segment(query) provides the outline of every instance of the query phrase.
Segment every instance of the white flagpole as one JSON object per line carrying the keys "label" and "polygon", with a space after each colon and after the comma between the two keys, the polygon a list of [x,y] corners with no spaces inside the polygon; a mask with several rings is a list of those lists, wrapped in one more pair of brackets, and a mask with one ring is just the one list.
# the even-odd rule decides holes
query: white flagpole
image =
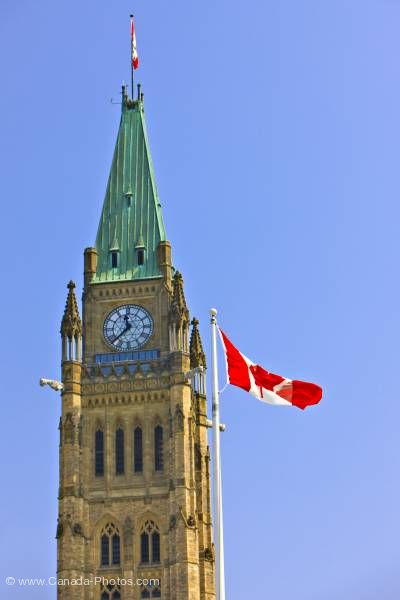
{"label": "white flagpole", "polygon": [[223,533],[222,506],[222,492],[221,477],[220,454],[220,426],[219,403],[218,375],[217,352],[217,323],[216,319],[217,309],[211,309],[212,356],[212,398],[213,444],[213,455],[214,460],[213,469],[213,486],[214,518],[215,522],[214,531],[215,555],[216,585],[216,600],[225,600],[224,556]]}

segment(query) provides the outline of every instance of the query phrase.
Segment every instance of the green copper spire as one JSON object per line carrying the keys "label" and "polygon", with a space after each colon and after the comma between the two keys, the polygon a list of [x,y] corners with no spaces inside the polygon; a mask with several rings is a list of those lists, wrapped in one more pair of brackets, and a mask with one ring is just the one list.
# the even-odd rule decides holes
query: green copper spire
{"label": "green copper spire", "polygon": [[96,240],[96,247],[98,255],[97,271],[92,281],[96,282],[150,278],[162,275],[157,260],[157,248],[160,242],[167,240],[157,191],[144,118],[143,97],[135,101],[129,100],[124,86],[122,97],[122,115],[104,202]]}

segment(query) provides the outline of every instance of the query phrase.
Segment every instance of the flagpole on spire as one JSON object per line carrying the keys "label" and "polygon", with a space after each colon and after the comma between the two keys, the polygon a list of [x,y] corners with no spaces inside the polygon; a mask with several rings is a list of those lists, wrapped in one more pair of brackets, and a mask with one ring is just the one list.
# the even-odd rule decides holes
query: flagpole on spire
{"label": "flagpole on spire", "polygon": [[132,13],[130,16],[130,21],[131,43],[131,50],[130,54],[131,70],[131,95],[132,101],[134,98],[134,72],[133,55],[133,51],[134,29],[134,17]]}
{"label": "flagpole on spire", "polygon": [[130,18],[131,40],[131,78],[132,96],[132,100],[134,100],[134,72],[139,66],[139,59],[136,44],[136,37],[135,30],[134,17],[131,13]]}
{"label": "flagpole on spire", "polygon": [[217,319],[216,321],[217,309],[210,309],[211,321],[212,347],[212,405],[213,439],[213,490],[214,518],[215,522],[214,527],[215,560],[216,580],[216,600],[225,600],[224,554],[223,533],[222,504],[221,468],[220,461],[220,425],[219,402],[218,375],[217,350]]}

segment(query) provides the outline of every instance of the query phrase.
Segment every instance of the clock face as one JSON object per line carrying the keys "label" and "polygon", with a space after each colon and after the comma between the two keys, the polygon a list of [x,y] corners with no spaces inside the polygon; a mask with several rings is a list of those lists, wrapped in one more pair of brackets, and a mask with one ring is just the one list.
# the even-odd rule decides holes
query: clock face
{"label": "clock face", "polygon": [[103,330],[105,341],[115,350],[124,351],[137,349],[143,346],[149,339],[153,331],[153,321],[151,315],[142,307],[135,305],[124,305],[116,308],[108,314],[105,320]]}

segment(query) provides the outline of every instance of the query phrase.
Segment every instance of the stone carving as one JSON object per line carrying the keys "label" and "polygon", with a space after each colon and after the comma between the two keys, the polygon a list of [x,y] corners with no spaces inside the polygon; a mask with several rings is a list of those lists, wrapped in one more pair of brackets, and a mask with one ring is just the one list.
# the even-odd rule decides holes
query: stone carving
{"label": "stone carving", "polygon": [[202,457],[200,448],[199,444],[195,444],[195,466],[196,470],[201,470],[202,462]]}
{"label": "stone carving", "polygon": [[64,379],[70,379],[72,375],[72,368],[69,366],[64,366],[63,371]]}
{"label": "stone carving", "polygon": [[90,394],[100,394],[114,392],[126,392],[152,390],[167,389],[170,385],[170,378],[166,376],[153,378],[153,377],[146,379],[142,377],[139,377],[134,380],[124,380],[120,378],[115,381],[104,383],[95,383],[95,384],[85,381],[83,385],[83,394],[86,396]]}
{"label": "stone carving", "polygon": [[204,551],[204,559],[211,562],[215,559],[214,558],[213,553],[211,549],[207,547]]}
{"label": "stone carving", "polygon": [[72,530],[73,534],[74,535],[78,535],[83,536],[83,532],[81,524],[78,522],[74,523]]}
{"label": "stone carving", "polygon": [[171,515],[170,518],[169,527],[169,531],[174,530],[176,528],[177,524],[177,519],[176,515]]}
{"label": "stone carving", "polygon": [[179,508],[181,516],[187,528],[195,528],[196,524],[195,518],[191,515],[190,514],[187,518],[185,515],[183,511],[182,506],[179,507]]}
{"label": "stone carving", "polygon": [[74,443],[75,431],[75,426],[72,413],[67,413],[64,423],[64,442],[73,444]]}
{"label": "stone carving", "polygon": [[64,531],[64,528],[60,517],[58,517],[57,522],[56,539],[60,539],[63,535]]}
{"label": "stone carving", "polygon": [[187,523],[188,527],[195,527],[196,522],[195,521],[194,517],[191,515],[189,515],[187,519]]}
{"label": "stone carving", "polygon": [[184,415],[182,410],[179,405],[176,405],[175,414],[175,432],[182,432],[184,429]]}
{"label": "stone carving", "polygon": [[133,526],[132,519],[128,516],[125,520],[123,530],[123,536],[125,551],[125,557],[127,561],[132,560],[132,554],[133,544],[132,540],[134,527]]}
{"label": "stone carving", "polygon": [[134,529],[132,520],[129,515],[128,517],[126,517],[124,524],[124,536],[128,537],[132,535]]}

